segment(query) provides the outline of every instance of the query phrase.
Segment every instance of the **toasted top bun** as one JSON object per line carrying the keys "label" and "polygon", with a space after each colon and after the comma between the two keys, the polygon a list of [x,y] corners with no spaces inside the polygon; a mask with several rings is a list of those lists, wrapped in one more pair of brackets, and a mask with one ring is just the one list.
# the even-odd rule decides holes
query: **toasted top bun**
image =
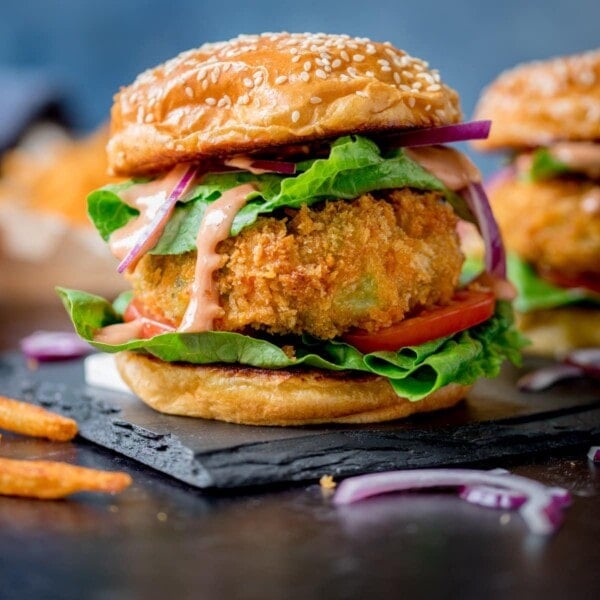
{"label": "toasted top bun", "polygon": [[227,155],[252,152],[281,145],[299,144],[349,133],[376,133],[402,128],[437,126],[459,122],[461,115],[458,94],[442,83],[437,72],[428,68],[428,64],[390,45],[344,35],[269,33],[255,36],[242,36],[226,42],[208,44],[183,53],[169,61],[140,75],[134,83],[117,93],[112,110],[111,137],[108,146],[109,165],[113,173],[127,175],[143,174],[167,169],[177,163]]}
{"label": "toasted top bun", "polygon": [[600,139],[600,49],[581,54],[521,65],[505,72],[484,91],[475,112],[475,119],[492,119],[493,124],[489,138],[473,143],[478,149],[487,150],[541,146],[559,140],[582,141]]}

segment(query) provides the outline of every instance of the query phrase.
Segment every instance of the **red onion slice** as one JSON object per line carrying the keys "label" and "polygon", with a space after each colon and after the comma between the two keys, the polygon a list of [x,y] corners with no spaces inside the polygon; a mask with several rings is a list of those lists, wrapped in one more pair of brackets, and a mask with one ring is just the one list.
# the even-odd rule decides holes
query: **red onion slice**
{"label": "red onion slice", "polygon": [[466,486],[461,489],[459,493],[459,497],[472,504],[490,508],[509,510],[514,510],[520,508],[527,500],[527,495],[516,491],[501,489],[489,486],[478,485],[476,486]]}
{"label": "red onion slice", "polygon": [[536,392],[545,390],[557,383],[566,379],[580,378],[583,374],[583,370],[577,366],[564,364],[556,364],[533,371],[519,378],[516,384],[519,390],[527,392]]}
{"label": "red onion slice", "polygon": [[600,463],[600,446],[591,446],[587,454],[588,459],[594,462],[595,463]]}
{"label": "red onion slice", "polygon": [[254,174],[273,173],[291,175],[296,174],[296,164],[292,162],[272,160],[255,159],[247,156],[235,156],[225,160],[223,164],[226,166],[249,171]]}
{"label": "red onion slice", "polygon": [[20,345],[21,351],[26,357],[40,361],[47,361],[77,358],[91,353],[93,349],[90,345],[73,332],[45,331],[37,331],[22,339]]}
{"label": "red onion slice", "polygon": [[485,270],[492,275],[501,279],[506,279],[506,257],[503,243],[499,228],[492,211],[486,194],[483,185],[477,182],[472,182],[460,192],[475,217],[484,242],[485,250]]}
{"label": "red onion slice", "polygon": [[586,374],[592,377],[600,378],[600,348],[583,348],[572,351],[565,357],[564,362],[568,365],[572,365],[579,368]]}
{"label": "red onion slice", "polygon": [[395,147],[424,146],[488,138],[491,126],[491,120],[480,120],[450,125],[405,131],[391,136],[390,141],[390,145]]}
{"label": "red onion slice", "polygon": [[426,469],[422,470],[397,471],[370,474],[346,479],[338,487],[333,500],[336,505],[347,505],[377,495],[392,492],[430,488],[453,487],[459,488],[481,486],[490,486],[526,496],[526,500],[518,510],[533,534],[546,535],[554,533],[562,522],[562,509],[565,505],[563,500],[556,500],[556,488],[549,488],[538,482],[527,478],[507,473],[461,469]]}
{"label": "red onion slice", "polygon": [[163,204],[159,208],[149,224],[143,228],[133,246],[117,267],[117,271],[121,273],[131,265],[136,263],[143,254],[151,249],[153,239],[156,233],[164,228],[169,219],[177,201],[187,192],[193,181],[197,170],[195,166],[191,165],[182,164],[175,167],[172,172],[177,170],[182,171],[177,183],[171,191]]}
{"label": "red onion slice", "polygon": [[296,163],[286,161],[264,160],[257,159],[251,161],[251,167],[256,170],[259,170],[265,173],[275,173],[288,175],[292,175],[296,173]]}

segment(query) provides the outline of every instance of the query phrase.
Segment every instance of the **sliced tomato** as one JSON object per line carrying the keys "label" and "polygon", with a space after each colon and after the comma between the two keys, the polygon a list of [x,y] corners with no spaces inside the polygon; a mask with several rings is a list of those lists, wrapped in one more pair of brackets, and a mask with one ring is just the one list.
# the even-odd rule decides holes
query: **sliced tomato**
{"label": "sliced tomato", "polygon": [[570,275],[553,270],[541,270],[539,273],[540,277],[560,287],[569,289],[574,288],[585,289],[592,292],[600,294],[600,276],[590,274]]}
{"label": "sliced tomato", "polygon": [[345,334],[342,339],[364,353],[386,350],[395,351],[403,347],[418,345],[437,338],[448,336],[467,329],[485,321],[493,315],[495,304],[495,297],[492,292],[473,290],[461,290],[456,293],[449,305],[441,306],[425,309],[418,314],[393,325],[371,333],[360,330]]}
{"label": "sliced tomato", "polygon": [[141,337],[147,339],[163,333],[175,331],[175,327],[168,323],[146,316],[146,312],[142,304],[139,300],[134,298],[127,307],[123,316],[124,321],[128,322],[138,320],[142,322]]}

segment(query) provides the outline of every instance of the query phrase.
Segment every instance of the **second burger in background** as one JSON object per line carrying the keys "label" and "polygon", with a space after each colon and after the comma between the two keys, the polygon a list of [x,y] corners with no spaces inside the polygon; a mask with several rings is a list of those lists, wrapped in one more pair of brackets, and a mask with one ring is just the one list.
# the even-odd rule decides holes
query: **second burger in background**
{"label": "second burger in background", "polygon": [[522,65],[504,73],[482,94],[475,117],[492,119],[493,127],[489,137],[473,144],[481,150],[505,150],[512,154],[511,164],[490,181],[488,192],[509,253],[509,276],[519,291],[515,303],[520,327],[533,343],[530,350],[543,354],[561,356],[574,348],[600,347],[600,50]]}
{"label": "second burger in background", "polygon": [[[134,290],[114,303],[70,289],[60,292],[80,335],[104,351],[115,352],[122,377],[145,402],[163,412],[253,424],[284,425],[324,422],[374,422],[457,404],[478,378],[496,376],[504,359],[518,360],[521,340],[512,325],[511,307],[505,299],[503,246],[480,183],[479,172],[462,153],[440,144],[488,135],[489,123],[462,123],[458,97],[425,62],[387,44],[341,35],[279,33],[240,37],[187,52],[143,74],[115,97],[108,150],[112,170],[135,179],[98,190],[89,197],[89,214]],[[486,276],[466,287],[458,284],[463,260],[456,231],[458,216],[477,222],[487,243]]]}

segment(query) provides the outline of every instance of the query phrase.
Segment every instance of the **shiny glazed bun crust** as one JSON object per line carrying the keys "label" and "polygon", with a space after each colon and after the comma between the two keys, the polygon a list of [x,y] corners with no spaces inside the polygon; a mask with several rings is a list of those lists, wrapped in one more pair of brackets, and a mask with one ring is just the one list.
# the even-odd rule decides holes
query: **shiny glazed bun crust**
{"label": "shiny glazed bun crust", "polygon": [[449,384],[417,402],[412,402],[397,395],[385,378],[362,373],[324,371],[317,369],[297,369],[270,370],[234,365],[195,365],[184,363],[167,363],[146,355],[123,351],[116,356],[117,367],[125,383],[147,404],[155,410],[169,414],[220,420],[241,424],[279,426],[287,426],[323,423],[371,423],[403,418],[415,413],[452,407],[465,397],[471,386]]}
{"label": "shiny glazed bun crust", "polygon": [[474,142],[474,146],[482,150],[543,146],[558,140],[580,141],[600,139],[600,49],[586,53],[520,65],[502,74],[483,92],[475,112],[475,119],[491,119],[493,123],[490,135],[487,139]]}
{"label": "shiny glazed bun crust", "polygon": [[163,64],[140,75],[133,84],[117,93],[112,110],[111,137],[108,146],[109,165],[114,174],[133,175],[165,170],[177,163],[227,155],[252,152],[275,146],[296,144],[353,133],[384,132],[400,128],[439,126],[459,122],[461,115],[458,94],[442,83],[437,72],[429,69],[428,64],[390,45],[344,35],[271,33],[254,36],[242,36],[226,42],[208,44],[186,52]]}

